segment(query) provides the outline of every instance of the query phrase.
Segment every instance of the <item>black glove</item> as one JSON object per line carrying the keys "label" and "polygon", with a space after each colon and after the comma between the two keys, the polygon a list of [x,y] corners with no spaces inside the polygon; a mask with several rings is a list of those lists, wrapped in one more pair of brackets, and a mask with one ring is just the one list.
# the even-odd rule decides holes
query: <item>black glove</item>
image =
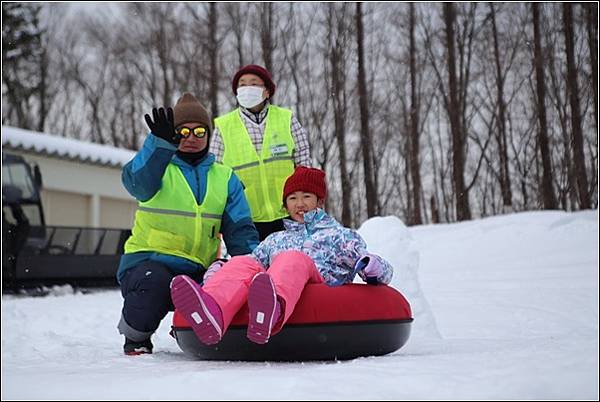
{"label": "black glove", "polygon": [[147,124],[153,135],[161,138],[175,145],[178,145],[182,137],[175,132],[173,109],[169,107],[165,114],[165,109],[161,107],[160,109],[154,108],[152,109],[153,119],[147,114],[144,116]]}

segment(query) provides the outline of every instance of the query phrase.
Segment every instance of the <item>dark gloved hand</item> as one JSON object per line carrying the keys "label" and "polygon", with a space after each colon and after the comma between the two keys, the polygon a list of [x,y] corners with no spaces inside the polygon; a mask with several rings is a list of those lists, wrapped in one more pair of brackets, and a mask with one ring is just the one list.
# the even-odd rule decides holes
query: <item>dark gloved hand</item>
{"label": "dark gloved hand", "polygon": [[145,114],[145,120],[153,135],[161,138],[175,145],[178,145],[182,137],[175,132],[173,109],[169,107],[165,113],[165,109],[161,107],[162,108],[153,108],[152,111],[153,116],[152,118],[147,114]]}

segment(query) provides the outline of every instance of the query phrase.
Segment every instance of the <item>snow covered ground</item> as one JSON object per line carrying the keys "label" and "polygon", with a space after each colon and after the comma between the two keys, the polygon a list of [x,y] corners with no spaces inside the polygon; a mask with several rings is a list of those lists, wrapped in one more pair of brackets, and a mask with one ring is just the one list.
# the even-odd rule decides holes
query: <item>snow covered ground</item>
{"label": "snow covered ground", "polygon": [[183,354],[168,333],[172,315],[168,315],[154,337],[155,354],[128,358],[122,354],[122,340],[116,329],[122,303],[118,289],[84,294],[60,287],[46,297],[2,296],[2,399],[248,399],[253,400],[314,399],[598,399],[598,211],[570,213],[556,211],[513,214],[455,224],[418,226],[408,229],[395,217],[372,218],[359,229],[372,251],[382,254],[397,268],[392,284],[410,300],[415,319],[412,335],[405,347],[390,355],[339,362],[278,363],[210,362],[192,360]]}

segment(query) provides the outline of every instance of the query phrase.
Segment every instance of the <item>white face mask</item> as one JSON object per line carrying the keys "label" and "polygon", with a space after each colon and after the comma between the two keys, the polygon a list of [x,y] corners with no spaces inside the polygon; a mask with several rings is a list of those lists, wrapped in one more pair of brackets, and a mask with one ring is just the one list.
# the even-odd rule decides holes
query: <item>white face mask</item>
{"label": "white face mask", "polygon": [[256,86],[245,86],[237,88],[237,95],[236,97],[240,105],[246,108],[251,108],[256,106],[263,102],[263,94],[264,88]]}

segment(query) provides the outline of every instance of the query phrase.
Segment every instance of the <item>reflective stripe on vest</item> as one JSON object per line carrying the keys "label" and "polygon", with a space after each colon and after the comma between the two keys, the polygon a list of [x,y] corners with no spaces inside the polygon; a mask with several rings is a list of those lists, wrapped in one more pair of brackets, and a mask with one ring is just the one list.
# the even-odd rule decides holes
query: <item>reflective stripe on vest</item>
{"label": "reflective stripe on vest", "polygon": [[220,241],[218,235],[228,195],[228,184],[232,171],[229,167],[214,163],[208,171],[206,196],[199,206],[191,189],[179,167],[171,162],[163,175],[161,189],[148,201],[140,202],[135,215],[135,221],[131,236],[125,244],[125,253],[133,253],[142,251],[155,252],[182,257],[208,267],[216,257]]}
{"label": "reflective stripe on vest", "polygon": [[215,124],[221,134],[224,146],[223,163],[232,168],[244,186],[244,191],[252,213],[253,222],[269,222],[287,216],[282,201],[283,187],[286,180],[294,171],[294,161],[293,157],[295,146],[291,132],[291,110],[269,105],[266,120],[260,156],[256,151],[238,109],[215,119]]}

